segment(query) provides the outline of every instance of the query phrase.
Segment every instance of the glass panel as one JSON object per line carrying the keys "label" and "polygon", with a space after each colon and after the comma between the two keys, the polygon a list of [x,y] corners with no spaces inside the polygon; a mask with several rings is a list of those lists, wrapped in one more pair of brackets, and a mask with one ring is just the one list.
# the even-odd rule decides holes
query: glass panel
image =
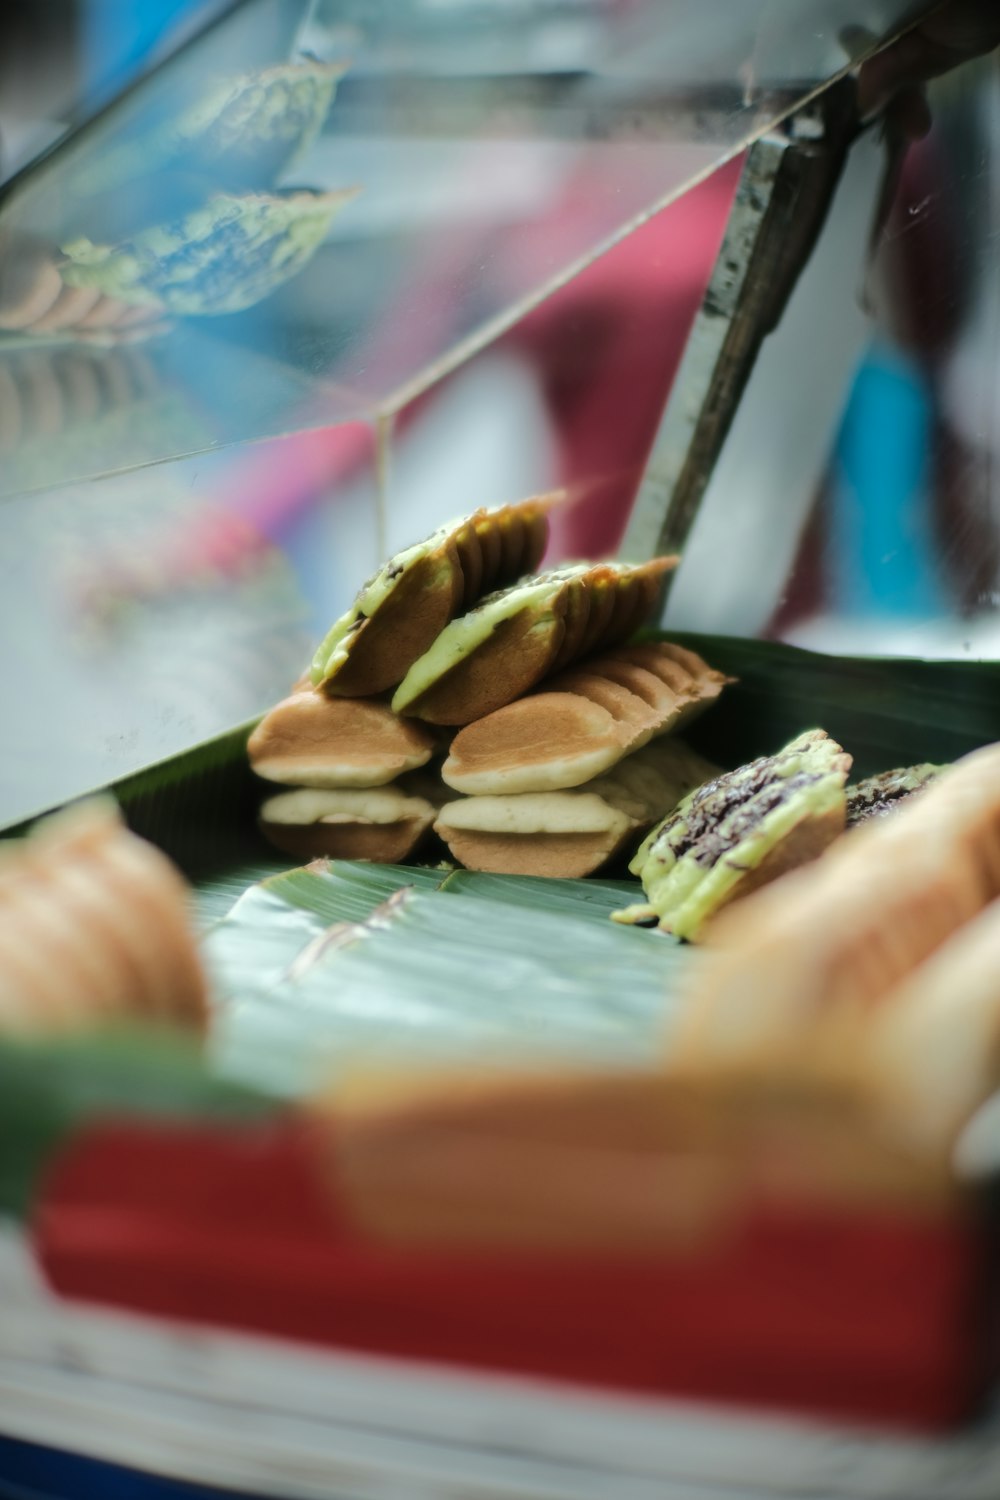
{"label": "glass panel", "polygon": [[0,801],[0,826],[81,793],[230,728],[282,697],[304,668],[331,611],[344,607],[379,552],[373,433],[356,424],[257,446],[249,453],[203,456],[142,472],[63,487],[5,507],[0,562],[0,632],[5,644],[0,671],[0,691],[5,705]]}
{"label": "glass panel", "polygon": [[[505,0],[364,0],[247,0],[7,188],[0,210],[0,365],[24,405],[24,349],[85,345],[91,367],[107,367],[104,420],[82,445],[78,433],[51,430],[44,448],[3,467],[0,494],[49,485],[232,443],[394,411],[491,338],[614,239],[735,152],[822,81],[848,65],[873,34],[889,32],[913,11],[900,0],[670,0]],[[142,340],[157,411],[137,414],[133,393],[114,378],[119,345]]]}
{"label": "glass panel", "polygon": [[[10,538],[0,599],[0,630],[11,645],[0,663],[0,695],[23,706],[5,727],[7,763],[0,778],[0,824],[134,768],[249,716],[284,694],[331,623],[382,558],[464,511],[562,487],[569,499],[554,515],[551,556],[599,555],[616,547],[659,412],[721,239],[738,170],[726,167],[624,240],[501,337],[400,412],[383,438],[384,504],[377,487],[378,435],[369,424],[348,424],[40,493],[7,503],[2,514]],[[30,389],[89,390],[88,350],[53,351],[25,351],[20,359],[36,363]],[[150,349],[116,350],[120,378],[135,387],[134,415],[161,399],[144,393]],[[44,462],[48,440],[40,434],[30,444],[37,463]],[[93,430],[81,414],[80,442]]]}
{"label": "glass panel", "polygon": [[688,545],[666,616],[676,626],[774,636],[831,651],[954,657],[1000,657],[1000,487],[996,440],[1000,427],[1000,293],[996,249],[1000,225],[1000,78],[993,60],[950,73],[930,90],[934,129],[906,157],[897,194],[870,265],[862,258],[880,162],[874,142],[856,149],[827,227],[782,324],[765,347]]}

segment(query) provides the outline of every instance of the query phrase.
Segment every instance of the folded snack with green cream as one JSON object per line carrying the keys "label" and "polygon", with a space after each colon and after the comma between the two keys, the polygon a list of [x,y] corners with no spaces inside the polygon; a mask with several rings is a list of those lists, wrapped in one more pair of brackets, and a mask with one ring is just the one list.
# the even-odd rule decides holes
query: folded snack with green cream
{"label": "folded snack with green cream", "polygon": [[423,541],[398,552],[361,588],[350,609],[336,621],[315,653],[310,672],[311,683],[331,694],[353,697],[371,696],[397,686],[415,661],[427,651],[454,617],[471,608],[482,595],[531,571],[539,563],[548,541],[548,513],[559,497],[548,494],[492,510],[480,508],[471,515],[443,525]]}
{"label": "folded snack with green cream", "polygon": [[727,680],[694,653],[668,642],[653,641],[617,647],[543,683],[542,688],[466,726],[455,737],[441,772],[445,782],[463,794],[474,796],[553,791],[583,785],[654,739],[688,722],[717,698]]}
{"label": "folded snack with green cream", "polygon": [[733,906],[710,929],[705,955],[679,997],[670,1040],[671,1067],[687,1076],[726,1080],[781,1075],[805,1087],[861,1084],[881,1097],[881,1108],[911,1136],[945,1145],[950,1131],[1000,1080],[996,1047],[998,1006],[990,962],[1000,951],[1000,745],[993,745],[955,762],[889,817],[874,818],[839,841],[820,858]]}
{"label": "folded snack with green cream", "polygon": [[803,733],[775,755],[761,758],[719,777],[694,791],[648,836],[629,868],[641,879],[648,901],[614,915],[623,922],[653,922],[665,931],[694,942],[699,939],[708,923],[722,908],[787,871],[816,857],[843,831],[845,824],[845,786],[852,758],[821,729]]}
{"label": "folded snack with green cream", "polygon": [[474,609],[451,622],[407,671],[392,700],[393,710],[442,725],[466,725],[502,707],[534,688],[543,678],[594,652],[623,642],[647,622],[657,606],[662,575],[677,565],[676,557],[661,557],[639,565],[606,562],[569,564],[525,579],[486,598]]}

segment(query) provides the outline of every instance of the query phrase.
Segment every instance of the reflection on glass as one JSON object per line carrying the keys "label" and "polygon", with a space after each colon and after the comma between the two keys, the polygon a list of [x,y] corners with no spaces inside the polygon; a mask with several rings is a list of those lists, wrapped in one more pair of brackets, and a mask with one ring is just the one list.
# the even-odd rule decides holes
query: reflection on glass
{"label": "reflection on glass", "polygon": [[[936,124],[929,139],[912,149],[870,278],[873,331],[849,392],[845,414],[780,626],[796,639],[876,650],[957,656],[999,654],[1000,500],[997,478],[997,384],[1000,367],[1000,292],[996,256],[1000,144],[1000,94],[995,67],[988,63],[968,67],[937,84],[932,96]],[[800,580],[811,571],[819,597],[804,595]]]}
{"label": "reflection on glass", "polygon": [[936,83],[930,93],[935,125],[928,139],[910,147],[892,207],[868,265],[861,260],[874,180],[862,170],[871,145],[856,151],[833,215],[783,324],[767,342],[693,534],[667,612],[671,623],[743,634],[774,635],[820,649],[955,657],[1000,655],[1000,501],[997,460],[1000,299],[996,247],[1000,224],[1000,88],[994,60],[966,66]]}
{"label": "reflection on glass", "polygon": [[195,458],[133,474],[50,490],[6,507],[0,565],[4,652],[0,670],[0,691],[12,710],[5,721],[0,788],[0,825],[91,789],[234,726],[285,694],[310,657],[318,628],[315,599],[346,601],[375,551],[376,515],[370,429],[355,424],[328,436],[322,454],[299,451],[292,466],[280,441],[255,450],[255,488],[247,490],[248,469],[235,466],[233,454]]}
{"label": "reflection on glass", "polygon": [[[396,411],[618,235],[736,151],[817,84],[851,63],[860,12],[870,34],[892,31],[914,7],[895,0],[729,0],[707,8],[700,0],[547,0],[534,4],[473,0],[442,6],[434,0],[246,0],[9,188],[0,206],[0,361],[13,342],[82,342],[100,350],[140,338],[165,347],[159,358],[192,401],[192,428],[95,453],[96,473],[232,442]],[[215,372],[210,403],[198,410],[206,360]],[[51,480],[80,478],[68,452],[61,472]],[[22,481],[13,474],[0,480],[7,493]]]}
{"label": "reflection on glass", "polygon": [[[82,343],[12,349],[0,363],[0,461],[11,489],[39,489],[62,481],[68,468],[84,475],[101,469],[110,454],[120,463],[143,462],[151,444],[177,444],[198,430],[197,415],[187,397],[175,386],[168,384],[146,348],[129,344],[99,352]],[[209,428],[202,426],[204,440],[210,440]]]}
{"label": "reflection on glass", "polygon": [[[28,813],[222,730],[282,695],[357,585],[383,557],[457,513],[564,485],[571,502],[557,517],[552,557],[602,553],[616,546],[663,400],[714,259],[734,186],[737,147],[848,58],[838,36],[855,9],[850,3],[630,3],[467,4],[252,1],[8,191],[0,204],[0,484],[5,493],[2,613],[15,648],[0,670],[0,692],[25,708],[7,742],[0,820]],[[904,6],[865,7],[868,23],[892,26]],[[706,179],[656,215],[648,211],[700,177]]]}

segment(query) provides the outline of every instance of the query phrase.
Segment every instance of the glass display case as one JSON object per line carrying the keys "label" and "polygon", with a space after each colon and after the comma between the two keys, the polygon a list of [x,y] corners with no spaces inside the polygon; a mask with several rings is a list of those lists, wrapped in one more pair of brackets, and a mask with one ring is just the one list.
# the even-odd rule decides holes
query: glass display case
{"label": "glass display case", "polygon": [[[461,514],[552,492],[546,564],[679,552],[650,623],[709,660],[726,695],[691,740],[708,773],[723,775],[822,721],[865,776],[919,758],[930,772],[1000,737],[995,502],[998,90],[995,56],[968,62],[930,85],[933,127],[913,141],[897,113],[861,118],[858,74],[934,7],[885,0],[245,0],[205,6],[111,101],[78,117],[0,186],[0,559],[6,704],[0,826],[15,841],[40,813],[103,790],[188,879],[214,1018],[200,1052],[145,1035],[0,1044],[0,1478],[65,1499],[152,1477],[241,1493],[545,1500],[775,1492],[989,1500],[997,1490],[994,1226],[995,1126],[988,1114],[960,1195],[879,1199],[882,1141],[825,1169],[822,1107],[788,1135],[785,1092],[762,1128],[774,1173],[757,1200],[679,1210],[700,1162],[674,1160],[651,1252],[613,1239],[644,1193],[647,1147],[632,1153],[630,1105],[601,1117],[611,1142],[553,1140],[513,1171],[486,1118],[486,1169],[435,1120],[430,1168],[408,1139],[361,1228],[337,1112],[352,1066],[536,1070],[565,1059],[628,1079],[661,1060],[694,950],[620,923],[625,880],[520,881],[451,867],[278,859],[258,838],[249,729],[301,676],[327,627],[386,559]],[[612,1194],[594,1243],[420,1243],[421,1186],[447,1221],[452,1186],[572,1212],[605,1170]],[[73,1472],[38,1456],[39,1444],[73,1451]]]}
{"label": "glass display case", "polygon": [[[269,702],[366,572],[404,539],[472,506],[560,485],[578,502],[553,547],[597,556],[618,545],[680,352],[706,287],[745,149],[912,15],[912,6],[884,3],[858,27],[849,4],[699,6],[626,4],[331,6],[260,0],[227,11],[92,120],[82,122],[5,185],[0,209],[0,284],[4,610],[18,645],[7,661],[6,694],[21,706],[10,738],[2,814],[10,820],[219,731]],[[852,246],[835,257],[843,315],[810,334],[832,350],[819,406],[836,412],[860,345],[848,282],[878,169],[870,163],[843,193],[835,224]],[[708,598],[696,576],[700,535],[675,598]],[[764,491],[803,485],[801,475],[769,475],[753,457]],[[786,582],[776,575],[755,620],[761,629]],[[771,569],[790,569],[797,523]],[[734,615],[718,628],[750,628]]]}

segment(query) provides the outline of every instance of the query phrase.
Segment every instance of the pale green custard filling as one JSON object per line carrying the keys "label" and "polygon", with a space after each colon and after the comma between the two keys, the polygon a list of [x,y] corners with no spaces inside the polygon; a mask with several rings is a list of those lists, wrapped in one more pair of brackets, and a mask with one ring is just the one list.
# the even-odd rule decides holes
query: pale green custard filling
{"label": "pale green custard filling", "polygon": [[[621,921],[643,921],[655,915],[676,937],[695,938],[704,922],[721,907],[736,885],[766,857],[805,817],[819,817],[845,804],[846,771],[835,763],[844,753],[832,739],[808,740],[801,736],[777,756],[766,783],[745,800],[721,812],[679,856],[673,847],[686,841],[689,813],[697,813],[703,804],[699,789],[689,795],[644,841],[629,868],[640,877],[648,902],[614,915]],[[698,848],[702,841],[725,840],[735,818],[745,819],[778,782],[803,775],[812,778],[761,816],[710,864],[698,859]],[[748,766],[724,779],[737,788],[741,777],[747,778],[752,768]]]}
{"label": "pale green custard filling", "polygon": [[[424,540],[397,553],[362,587],[348,611],[336,620],[315,653],[310,670],[310,677],[314,686],[331,679],[346,662],[350,653],[352,637],[363,621],[373,616],[399,585],[405,574],[416,562],[438,548],[464,521],[447,522]],[[442,567],[448,566],[443,558]]]}
{"label": "pale green custard filling", "polygon": [[411,667],[397,689],[392,700],[392,710],[400,714],[461,661],[468,657],[505,622],[530,605],[541,611],[537,623],[544,624],[552,617],[545,609],[558,595],[567,581],[591,570],[593,563],[580,563],[529,576],[508,588],[492,594],[463,616],[456,618],[441,632],[434,643]]}

